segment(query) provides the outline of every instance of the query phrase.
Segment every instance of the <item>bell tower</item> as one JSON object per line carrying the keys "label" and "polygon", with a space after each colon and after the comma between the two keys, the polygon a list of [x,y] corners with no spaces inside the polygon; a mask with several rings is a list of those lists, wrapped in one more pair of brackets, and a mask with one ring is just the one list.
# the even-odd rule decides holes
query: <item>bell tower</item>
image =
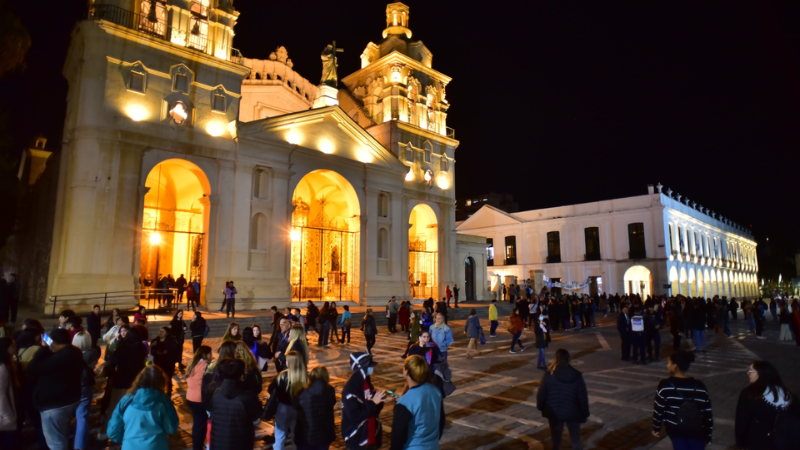
{"label": "bell tower", "polygon": [[408,27],[409,17],[409,7],[401,2],[397,2],[387,5],[386,12],[386,28],[382,34],[384,39],[391,35],[405,35],[409,40],[413,34]]}

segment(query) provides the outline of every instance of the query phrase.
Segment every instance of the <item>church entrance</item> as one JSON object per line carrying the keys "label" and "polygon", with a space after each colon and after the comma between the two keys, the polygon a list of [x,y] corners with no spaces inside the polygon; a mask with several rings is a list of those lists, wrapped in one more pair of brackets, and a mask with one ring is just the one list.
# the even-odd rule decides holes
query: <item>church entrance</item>
{"label": "church entrance", "polygon": [[304,176],[295,189],[292,203],[294,209],[290,234],[291,242],[291,280],[293,301],[356,301],[358,297],[358,285],[360,221],[360,210],[358,198],[351,184],[337,173],[326,170],[318,170]]}
{"label": "church entrance", "polygon": [[415,299],[426,299],[430,297],[437,299],[438,295],[438,224],[434,211],[430,206],[423,204],[418,204],[411,211],[409,222],[409,280],[411,297]]}
{"label": "church entrance", "polygon": [[[188,281],[198,280],[201,286],[205,284],[203,279],[205,264],[205,236],[209,205],[207,196],[210,192],[206,176],[197,166],[185,160],[172,159],[160,163],[151,170],[146,179],[145,185],[148,190],[144,198],[144,204],[141,241],[140,282],[142,289],[156,289],[159,280],[170,277],[174,280],[182,276]],[[153,298],[156,296],[152,293],[148,297]]]}
{"label": "church entrance", "polygon": [[465,260],[465,300],[475,300],[475,260],[471,257],[467,257]]}

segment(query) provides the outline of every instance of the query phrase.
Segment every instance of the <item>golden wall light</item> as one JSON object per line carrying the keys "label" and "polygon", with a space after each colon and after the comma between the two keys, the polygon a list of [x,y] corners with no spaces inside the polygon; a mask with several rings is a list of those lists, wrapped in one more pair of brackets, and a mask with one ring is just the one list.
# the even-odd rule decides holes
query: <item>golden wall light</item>
{"label": "golden wall light", "polygon": [[356,152],[356,156],[359,161],[363,163],[368,163],[372,162],[373,158],[371,153],[370,153],[368,149],[364,148],[359,148]]}
{"label": "golden wall light", "polygon": [[147,119],[150,115],[148,109],[143,105],[139,103],[130,103],[125,106],[124,111],[127,116],[132,120],[136,122],[142,121]]}
{"label": "golden wall light", "polygon": [[286,138],[287,142],[294,145],[299,145],[302,140],[302,134],[298,132],[298,131],[294,129],[290,129],[287,133]]}
{"label": "golden wall light", "polygon": [[214,137],[220,136],[224,134],[226,128],[224,124],[216,120],[211,120],[206,125],[206,130],[208,134]]}
{"label": "golden wall light", "polygon": [[301,239],[301,232],[300,230],[295,228],[291,230],[290,235],[290,240],[293,241],[300,241]]}
{"label": "golden wall light", "polygon": [[152,245],[157,245],[161,243],[161,237],[159,233],[155,231],[150,234],[149,240]]}
{"label": "golden wall light", "polygon": [[437,185],[440,189],[445,190],[449,189],[451,184],[448,176],[444,174],[440,174],[437,178]]}
{"label": "golden wall light", "polygon": [[326,154],[330,154],[334,152],[334,146],[332,142],[330,140],[326,139],[321,139],[318,145],[321,152]]}
{"label": "golden wall light", "polygon": [[415,178],[414,173],[412,168],[409,168],[409,170],[405,177],[405,180],[408,181],[413,181]]}

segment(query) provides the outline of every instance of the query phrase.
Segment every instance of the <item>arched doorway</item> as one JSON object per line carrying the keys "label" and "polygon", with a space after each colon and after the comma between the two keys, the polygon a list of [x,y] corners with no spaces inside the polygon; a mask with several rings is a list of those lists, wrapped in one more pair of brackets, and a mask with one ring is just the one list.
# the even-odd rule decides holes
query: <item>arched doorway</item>
{"label": "arched doorway", "polygon": [[409,219],[409,280],[411,297],[417,299],[438,298],[438,222],[432,208],[424,204],[418,204],[412,209]]}
{"label": "arched doorway", "polygon": [[358,198],[351,184],[339,174],[328,170],[318,170],[306,174],[300,181],[294,191],[292,203],[294,207],[290,232],[291,248],[291,280],[293,301],[328,301],[357,300],[360,254],[359,242],[361,213]]}
{"label": "arched doorway", "polygon": [[680,292],[678,272],[676,267],[672,266],[669,271],[669,281],[671,285],[671,296],[677,296]]}
{"label": "arched doorway", "polygon": [[205,285],[205,272],[206,244],[205,236],[209,212],[208,196],[211,192],[208,181],[203,171],[190,162],[180,159],[170,159],[157,164],[149,173],[145,181],[145,186],[148,190],[144,198],[143,220],[142,225],[140,269],[141,289],[156,289],[159,280],[171,276],[174,280],[182,276],[189,282],[196,280],[200,283],[201,287]]}
{"label": "arched doorway", "polygon": [[471,257],[467,256],[465,260],[465,286],[464,284],[465,298],[467,300],[475,300],[475,272],[476,274],[475,260]]}
{"label": "arched doorway", "polygon": [[648,295],[652,295],[651,288],[651,275],[649,270],[645,267],[640,265],[630,267],[625,273],[624,276],[625,293],[629,295],[632,294],[638,294],[644,298]]}

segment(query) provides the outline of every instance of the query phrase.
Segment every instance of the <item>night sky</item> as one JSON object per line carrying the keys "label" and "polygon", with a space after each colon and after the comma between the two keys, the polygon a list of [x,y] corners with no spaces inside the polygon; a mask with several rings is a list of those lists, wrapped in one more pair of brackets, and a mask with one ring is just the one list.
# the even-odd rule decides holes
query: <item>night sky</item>
{"label": "night sky", "polygon": [[[660,183],[752,229],[758,241],[762,276],[793,276],[794,265],[789,258],[800,245],[797,167],[800,162],[800,2],[696,2],[679,6],[672,2],[657,5],[581,2],[580,6],[541,1],[469,2],[408,0],[411,30],[433,53],[433,68],[454,78],[447,90],[451,106],[448,121],[461,143],[456,153],[457,194],[460,199],[490,191],[513,193],[522,210],[644,194],[647,184]],[[234,43],[248,58],[265,58],[280,44],[286,47],[298,73],[315,83],[320,79],[320,52],[331,40],[346,51],[339,58],[340,78],[360,68],[360,55],[368,42],[381,40],[386,2],[371,0],[336,2],[235,0],[234,5],[241,13]],[[49,12],[42,15],[43,2],[19,1],[10,6],[28,26],[33,42],[25,72],[0,80],[3,109],[19,111],[11,118],[18,149],[39,131],[55,142],[60,141],[65,110],[66,83],[61,74],[73,22],[85,16],[84,1],[46,2]]]}

